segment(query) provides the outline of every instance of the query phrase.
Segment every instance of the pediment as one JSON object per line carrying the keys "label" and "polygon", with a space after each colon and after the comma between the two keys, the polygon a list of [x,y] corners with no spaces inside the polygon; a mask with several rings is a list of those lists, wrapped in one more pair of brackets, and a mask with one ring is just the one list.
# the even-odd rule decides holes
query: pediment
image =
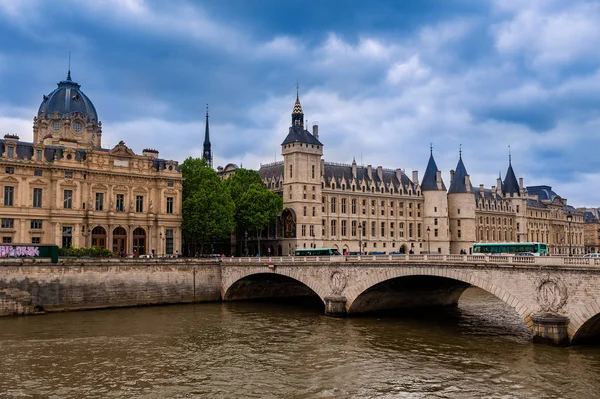
{"label": "pediment", "polygon": [[128,187],[121,185],[117,185],[119,186],[115,186],[113,190],[116,191],[128,191]]}
{"label": "pediment", "polygon": [[1,179],[2,182],[19,183],[19,180],[12,176],[7,176]]}
{"label": "pediment", "polygon": [[95,190],[108,190],[108,186],[107,186],[103,184],[94,184],[93,186],[92,184],[92,189]]}
{"label": "pediment", "polygon": [[146,193],[149,191],[146,188],[142,187],[138,187],[134,188],[133,192],[136,193]]}
{"label": "pediment", "polygon": [[114,148],[109,151],[109,154],[113,156],[123,156],[130,157],[135,156],[135,153],[128,147],[127,147],[123,141],[120,141]]}
{"label": "pediment", "polygon": [[48,182],[38,178],[34,180],[29,183],[31,185],[44,185],[48,184]]}

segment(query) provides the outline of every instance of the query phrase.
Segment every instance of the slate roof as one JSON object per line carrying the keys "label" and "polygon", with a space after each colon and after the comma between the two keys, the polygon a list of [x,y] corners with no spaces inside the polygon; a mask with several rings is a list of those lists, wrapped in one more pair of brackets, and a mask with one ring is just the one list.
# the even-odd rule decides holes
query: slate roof
{"label": "slate roof", "polygon": [[529,198],[527,200],[527,207],[530,208],[546,209],[547,208],[545,204],[538,200],[537,200]]}
{"label": "slate roof", "polygon": [[271,181],[269,180],[275,179],[276,182],[279,182],[279,179],[283,177],[284,169],[284,164],[283,160],[278,162],[267,164],[261,164],[260,168],[259,168],[258,172],[261,178],[261,179]]}
{"label": "slate roof", "polygon": [[44,96],[37,115],[42,114],[49,118],[56,112],[62,117],[69,116],[76,112],[80,112],[89,118],[87,119],[96,122],[98,121],[98,116],[95,107],[91,101],[80,89],[80,85],[72,81],[70,75],[70,70],[66,79],[58,83],[58,88],[51,92],[48,96]]}
{"label": "slate roof", "polygon": [[289,132],[287,136],[281,145],[291,144],[296,142],[316,145],[323,146],[323,145],[313,134],[299,126],[293,126],[289,128]]}
{"label": "slate roof", "polygon": [[502,191],[504,195],[516,194],[520,196],[520,188],[516,177],[512,167],[511,161],[509,159],[509,165],[504,181],[502,185]]}
{"label": "slate roof", "polygon": [[[459,156],[459,160],[449,189],[447,194],[456,193],[468,193],[467,188],[465,184],[465,178],[468,174],[462,160],[462,156]],[[475,191],[471,183],[470,186],[471,193]]]}
{"label": "slate roof", "polygon": [[432,154],[431,152],[430,156],[421,185],[422,191],[433,190],[446,190],[445,184],[442,179],[442,187],[438,188],[436,180],[438,169]]}
{"label": "slate roof", "polygon": [[550,186],[545,185],[541,185],[539,186],[527,186],[527,190],[528,194],[537,195],[540,201],[541,200],[547,200],[552,201],[557,195],[552,189]]}
{"label": "slate roof", "polygon": [[583,214],[585,223],[597,223],[599,222],[598,218],[595,217],[592,212],[588,211],[584,211]]}
{"label": "slate roof", "polygon": [[[492,191],[491,189],[485,189],[484,187],[483,194],[483,198],[488,199],[497,200],[501,200],[503,196],[498,195],[496,191]],[[481,198],[480,190],[475,189],[475,194],[477,194],[476,198]]]}
{"label": "slate roof", "polygon": [[[377,168],[372,168],[371,179],[368,175],[368,167],[362,166],[356,166],[356,179],[359,184],[364,180],[368,184],[372,182],[375,186],[375,190],[380,191],[383,186],[384,191],[389,191],[391,185],[395,191],[400,191],[400,187],[405,192],[410,191],[416,193],[417,185],[413,182],[402,172],[400,182],[397,177],[395,170],[387,169],[382,169],[382,178],[380,178],[377,172]],[[339,164],[324,162],[325,169],[324,176],[326,185],[331,185],[332,182],[335,182],[338,188],[342,183],[342,178],[348,182],[352,180],[352,165]]]}

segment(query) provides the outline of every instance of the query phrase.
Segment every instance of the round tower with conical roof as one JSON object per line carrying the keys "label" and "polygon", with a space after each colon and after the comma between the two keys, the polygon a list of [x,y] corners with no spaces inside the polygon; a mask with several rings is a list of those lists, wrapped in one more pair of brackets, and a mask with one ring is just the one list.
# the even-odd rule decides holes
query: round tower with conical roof
{"label": "round tower with conical roof", "polygon": [[421,189],[424,199],[424,218],[423,218],[425,237],[427,241],[428,252],[437,252],[443,254],[450,254],[449,224],[448,213],[448,202],[447,191],[442,178],[441,173],[438,169],[432,153],[432,148],[430,148],[430,156],[421,185]]}
{"label": "round tower with conical roof", "polygon": [[464,165],[462,158],[462,151],[459,152],[459,160],[455,171],[451,171],[450,176],[450,187],[448,191],[448,214],[449,220],[450,254],[459,254],[462,250],[469,255],[472,251],[472,244],[476,242],[476,206],[474,189],[470,181],[470,177]]}

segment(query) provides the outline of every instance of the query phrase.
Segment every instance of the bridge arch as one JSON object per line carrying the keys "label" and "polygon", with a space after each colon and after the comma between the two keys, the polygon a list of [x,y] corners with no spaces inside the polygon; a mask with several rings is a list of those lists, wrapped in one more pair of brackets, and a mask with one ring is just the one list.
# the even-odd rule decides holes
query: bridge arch
{"label": "bridge arch", "polygon": [[[262,270],[258,269],[248,270],[241,270],[237,268],[230,268],[227,272],[222,274],[228,278],[222,280],[221,293],[221,297],[225,301],[248,299],[270,298],[290,296],[306,296],[311,295],[318,296],[324,305],[326,294],[319,285],[318,281],[309,278],[295,269],[291,268],[277,268],[277,270]],[[277,287],[272,283],[277,283]],[[283,292],[287,289],[286,293]]]}
{"label": "bridge arch", "polygon": [[578,308],[576,315],[579,317],[570,317],[569,330],[568,332],[572,343],[575,344],[598,343],[600,340],[600,303],[596,300],[592,300],[592,302],[584,306]]}
{"label": "bridge arch", "polygon": [[507,304],[514,309],[531,331],[533,331],[533,322],[531,319],[532,312],[523,301],[503,288],[487,280],[473,275],[473,274],[453,269],[438,269],[425,266],[421,267],[403,268],[398,268],[388,269],[384,272],[370,274],[368,278],[358,281],[346,290],[343,294],[347,298],[346,309],[349,314],[360,312],[359,306],[363,306],[362,300],[361,296],[369,293],[376,286],[396,279],[422,277],[435,278],[447,281],[454,281],[460,283],[444,287],[452,290],[449,294],[449,299],[457,301],[464,290],[470,286],[477,287],[495,296]]}

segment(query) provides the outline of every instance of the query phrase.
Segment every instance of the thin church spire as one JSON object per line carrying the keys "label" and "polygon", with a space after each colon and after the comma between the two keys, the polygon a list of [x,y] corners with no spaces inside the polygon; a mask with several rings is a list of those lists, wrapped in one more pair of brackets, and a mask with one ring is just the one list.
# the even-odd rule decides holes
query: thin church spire
{"label": "thin church spire", "polygon": [[205,136],[203,146],[203,154],[202,158],[206,160],[212,169],[213,163],[213,159],[210,140],[209,129],[209,115],[208,104],[206,104]]}

